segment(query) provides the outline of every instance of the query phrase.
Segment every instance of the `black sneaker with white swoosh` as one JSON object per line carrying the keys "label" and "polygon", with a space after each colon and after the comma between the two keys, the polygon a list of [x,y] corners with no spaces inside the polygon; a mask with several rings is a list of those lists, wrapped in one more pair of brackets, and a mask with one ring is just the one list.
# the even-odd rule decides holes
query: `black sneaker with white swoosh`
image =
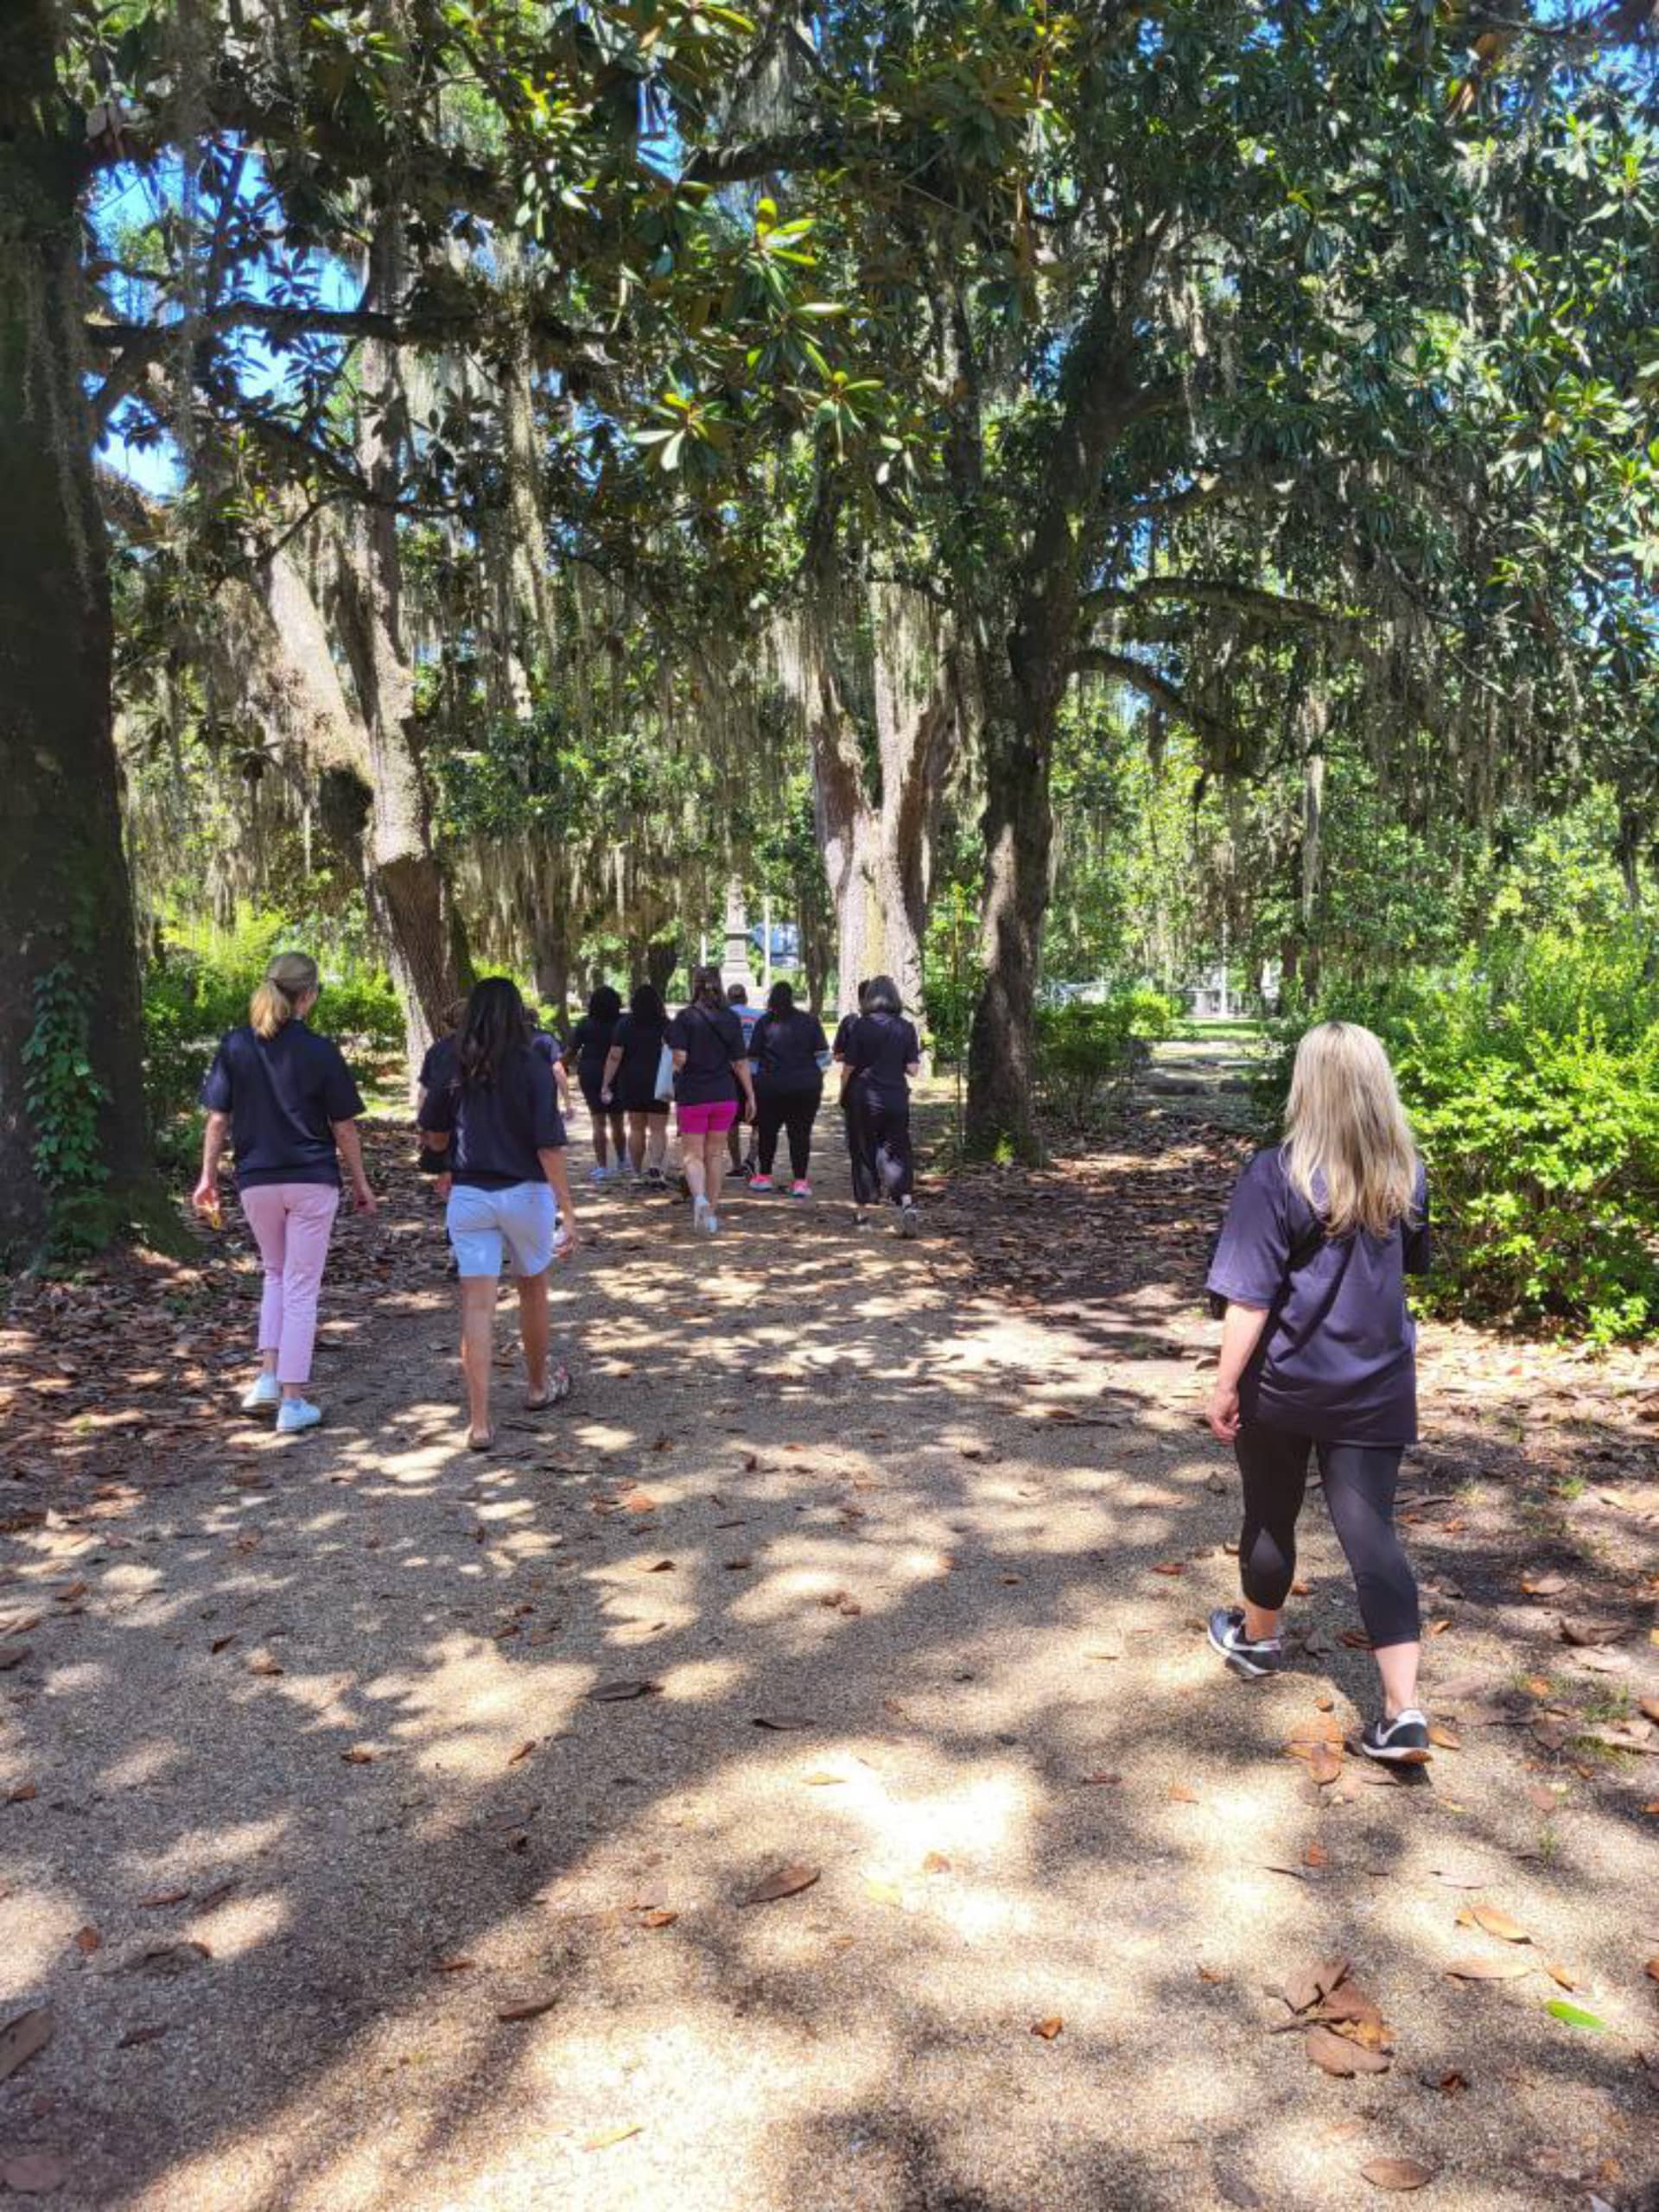
{"label": "black sneaker with white swoosh", "polygon": [[1392,1719],[1374,1719],[1365,1729],[1359,1745],[1363,1754],[1375,1760],[1402,1765],[1425,1764],[1431,1758],[1429,1727],[1425,1715],[1416,1708],[1406,1708]]}
{"label": "black sneaker with white swoosh", "polygon": [[1243,1609],[1236,1607],[1214,1609],[1208,1621],[1208,1641],[1236,1673],[1248,1679],[1258,1678],[1277,1670],[1281,1663],[1282,1649],[1280,1638],[1251,1640],[1245,1634]]}

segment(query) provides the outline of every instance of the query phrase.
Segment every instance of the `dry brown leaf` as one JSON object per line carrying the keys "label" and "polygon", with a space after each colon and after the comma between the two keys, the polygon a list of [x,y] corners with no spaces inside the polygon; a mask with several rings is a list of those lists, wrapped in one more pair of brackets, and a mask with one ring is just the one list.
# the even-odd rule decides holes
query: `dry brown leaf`
{"label": "dry brown leaf", "polygon": [[191,1891],[188,1886],[180,1886],[160,1891],[141,1898],[137,1902],[139,1906],[143,1909],[167,1907],[183,1902],[190,1897]]}
{"label": "dry brown leaf", "polygon": [[804,1863],[791,1863],[780,1867],[766,1877],[741,1901],[744,1906],[753,1906],[788,1897],[813,1886],[820,1878],[821,1869]]}
{"label": "dry brown leaf", "polygon": [[1328,1711],[1301,1718],[1293,1726],[1287,1741],[1289,1747],[1321,1744],[1338,1745],[1344,1740],[1341,1723]]}
{"label": "dry brown leaf", "polygon": [[1431,1724],[1428,1733],[1431,1742],[1440,1748],[1450,1749],[1461,1749],[1461,1739],[1450,1729],[1440,1723]]}
{"label": "dry brown leaf", "polygon": [[1507,1980],[1527,1975],[1534,1970],[1532,1961],[1512,1955],[1476,1955],[1457,1959],[1448,1964],[1444,1971],[1450,1976],[1466,1980]]}
{"label": "dry brown leaf", "polygon": [[1166,1796],[1170,1802],[1194,1804],[1200,1802],[1198,1794],[1183,1783],[1176,1783],[1169,1786]]}
{"label": "dry brown leaf", "polygon": [[1584,1986],[1581,1978],[1559,1962],[1545,1962],[1544,1970],[1561,1988],[1575,1993]]}
{"label": "dry brown leaf", "polygon": [[643,2132],[640,2123],[617,2126],[588,2139],[581,2145],[584,2152],[598,2152],[632,2139]]}
{"label": "dry brown leaf", "polygon": [[248,1671],[260,1676],[270,1677],[281,1676],[284,1671],[280,1662],[267,1656],[256,1656],[248,1661]]}
{"label": "dry brown leaf", "polygon": [[1032,2024],[1030,2033],[1046,2041],[1052,2041],[1061,2034],[1064,2025],[1063,2019],[1057,2015]]}
{"label": "dry brown leaf", "polygon": [[1465,1909],[1458,1916],[1459,1921],[1481,1927],[1486,1932],[1502,1941],[1515,1944],[1529,1943],[1532,1940],[1528,1931],[1501,1909],[1482,1903]]}
{"label": "dry brown leaf", "polygon": [[51,2194],[61,2187],[68,2173],[65,2161],[52,2152],[20,2153],[0,2163],[0,2180],[9,2190],[20,2194]]}
{"label": "dry brown leaf", "polygon": [[952,1863],[947,1855],[931,1849],[924,1857],[921,1863],[921,1870],[925,1873],[939,1873],[952,1871]]}
{"label": "dry brown leaf", "polygon": [[1311,1747],[1308,1762],[1310,1775],[1316,1784],[1324,1787],[1336,1782],[1341,1774],[1343,1763],[1340,1751],[1330,1745],[1320,1744]]}
{"label": "dry brown leaf", "polygon": [[1316,1840],[1309,1842],[1303,1853],[1303,1865],[1315,1870],[1323,1868],[1328,1864],[1328,1853],[1325,1847]]}
{"label": "dry brown leaf", "polygon": [[1433,2177],[1432,2170],[1419,2162],[1407,2158],[1387,2157],[1371,2160],[1360,2168],[1361,2176],[1375,2186],[1389,2191],[1410,2191],[1422,2188]]}
{"label": "dry brown leaf", "polygon": [[507,1762],[509,1766],[518,1764],[532,1753],[537,1747],[537,1739],[528,1739],[515,1749],[510,1756]]}
{"label": "dry brown leaf", "polygon": [[1644,1971],[1648,1977],[1659,1982],[1659,1955],[1646,1961]]}
{"label": "dry brown leaf", "polygon": [[1308,2060],[1322,2070],[1343,2079],[1361,2074],[1376,2075],[1388,2072],[1392,2061],[1384,2053],[1367,2050],[1322,2024],[1316,2024],[1309,2030],[1304,2040]]}
{"label": "dry brown leaf", "polygon": [[1084,1786],[1116,1786],[1121,1784],[1122,1778],[1121,1771],[1101,1770],[1090,1772],[1080,1778]]}
{"label": "dry brown leaf", "polygon": [[815,1725],[810,1719],[796,1715],[754,1715],[753,1725],[761,1729],[776,1732],[786,1732],[805,1730]]}
{"label": "dry brown leaf", "polygon": [[1643,1697],[1638,1701],[1639,1709],[1643,1715],[1654,1723],[1659,1726],[1659,1697]]}
{"label": "dry brown leaf", "polygon": [[1347,1958],[1338,1955],[1294,1971],[1281,1986],[1281,1994],[1294,2012],[1303,2012],[1320,2004],[1341,1986],[1350,1972]]}
{"label": "dry brown leaf", "polygon": [[86,1925],[78,1929],[73,1939],[76,1947],[83,1955],[91,1955],[101,1948],[102,1941],[101,1934],[95,1927]]}
{"label": "dry brown leaf", "polygon": [[433,1970],[436,1973],[448,1974],[473,1969],[475,1962],[470,1956],[456,1955],[442,1958],[435,1961]]}
{"label": "dry brown leaf", "polygon": [[1186,1562],[1180,1560],[1171,1560],[1155,1564],[1151,1571],[1156,1574],[1168,1578],[1179,1578],[1186,1573]]}
{"label": "dry brown leaf", "polygon": [[676,1924],[679,1916],[673,1909],[654,1908],[640,1912],[637,1924],[644,1928],[656,1929]]}
{"label": "dry brown leaf", "polygon": [[638,1699],[660,1693],[661,1683],[647,1679],[615,1681],[597,1685],[587,1694],[589,1701],[604,1702],[619,1702]]}
{"label": "dry brown leaf", "polygon": [[356,1765],[364,1765],[374,1763],[378,1756],[376,1752],[365,1746],[355,1745],[339,1754],[341,1762]]}
{"label": "dry brown leaf", "polygon": [[5,1801],[9,1805],[32,1802],[38,1797],[38,1789],[35,1783],[29,1782],[13,1788],[8,1794]]}
{"label": "dry brown leaf", "polygon": [[496,2018],[504,2023],[522,2023],[538,2018],[553,2009],[557,2002],[556,1994],[549,1994],[541,1997],[515,2000],[497,2009]]}
{"label": "dry brown leaf", "polygon": [[15,2017],[0,2028],[0,2082],[5,2080],[51,2041],[55,2027],[54,2015],[50,2006],[33,2007]]}
{"label": "dry brown leaf", "polygon": [[1546,1597],[1558,1595],[1567,1587],[1567,1577],[1560,1573],[1548,1573],[1523,1576],[1521,1586],[1525,1594],[1538,1597]]}
{"label": "dry brown leaf", "polygon": [[815,1787],[837,1786],[843,1784],[849,1777],[827,1770],[815,1770],[801,1777],[804,1786]]}
{"label": "dry brown leaf", "polygon": [[676,1570],[676,1563],[672,1559],[664,1558],[650,1564],[643,1571],[648,1573],[658,1573]]}

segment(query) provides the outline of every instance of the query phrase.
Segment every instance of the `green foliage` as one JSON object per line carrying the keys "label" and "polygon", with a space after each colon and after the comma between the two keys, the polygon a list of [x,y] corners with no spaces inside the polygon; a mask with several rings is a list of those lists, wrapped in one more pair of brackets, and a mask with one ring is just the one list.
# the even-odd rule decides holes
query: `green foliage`
{"label": "green foliage", "polygon": [[1046,1116],[1065,1126],[1081,1129],[1095,1124],[1149,1055],[1151,1045],[1169,1033],[1179,1014],[1173,1001],[1157,990],[1141,987],[1121,989],[1100,1002],[1074,1001],[1039,1009],[1037,1026],[1037,1087]]}
{"label": "green foliage", "polygon": [[73,963],[65,960],[36,976],[33,987],[35,1021],[22,1047],[24,1101],[33,1134],[32,1160],[49,1209],[49,1246],[58,1254],[94,1249],[102,1240],[101,1199],[108,1178],[99,1144],[99,1110],[106,1095],[92,1071],[90,1049],[91,992]]}
{"label": "green foliage", "polygon": [[[168,1127],[190,1110],[213,1046],[224,1033],[246,1021],[250,999],[273,952],[296,942],[298,934],[287,918],[262,910],[241,914],[232,930],[205,938],[193,948],[172,948],[149,964],[143,982],[144,1080],[152,1122],[165,1146],[175,1137]],[[368,1064],[401,1048],[405,1039],[402,1013],[387,978],[348,957],[330,958],[325,951],[318,955],[324,981],[314,1020],[320,1031],[335,1039],[362,1075],[369,1072]]]}
{"label": "green foliage", "polygon": [[1438,1260],[1431,1293],[1444,1309],[1470,1317],[1570,1329],[1600,1344],[1659,1329],[1659,978],[1649,973],[1645,931],[1632,923],[1588,938],[1560,931],[1498,938],[1452,971],[1408,970],[1371,988],[1346,985],[1282,1026],[1263,1101],[1269,1109],[1283,1103],[1295,1038],[1313,1019],[1363,1021],[1388,1044],[1431,1173]]}

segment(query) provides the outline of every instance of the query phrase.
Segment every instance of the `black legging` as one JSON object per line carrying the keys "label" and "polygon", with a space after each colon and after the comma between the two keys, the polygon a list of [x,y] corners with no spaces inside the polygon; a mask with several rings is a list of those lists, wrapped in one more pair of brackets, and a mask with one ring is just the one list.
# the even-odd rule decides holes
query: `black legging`
{"label": "black legging", "polygon": [[897,1205],[911,1195],[913,1181],[908,1101],[885,1101],[866,1090],[855,1079],[849,1084],[843,1100],[847,1120],[847,1135],[855,1202],[861,1208],[878,1203],[885,1192]]}
{"label": "black legging", "polygon": [[1355,1580],[1362,1619],[1374,1649],[1418,1640],[1421,1630],[1417,1586],[1394,1525],[1392,1514],[1403,1447],[1318,1441],[1259,1424],[1247,1424],[1239,1429],[1235,1445],[1243,1486],[1243,1518],[1238,1552],[1243,1593],[1251,1603],[1274,1611],[1283,1606],[1295,1574],[1295,1526],[1305,1497],[1310,1449],[1316,1450],[1330,1516]]}
{"label": "black legging", "polygon": [[795,1181],[804,1181],[808,1177],[812,1128],[823,1096],[821,1085],[802,1092],[780,1094],[768,1088],[758,1091],[756,1127],[759,1169],[764,1176],[772,1174],[780,1130],[786,1130],[792,1175]]}

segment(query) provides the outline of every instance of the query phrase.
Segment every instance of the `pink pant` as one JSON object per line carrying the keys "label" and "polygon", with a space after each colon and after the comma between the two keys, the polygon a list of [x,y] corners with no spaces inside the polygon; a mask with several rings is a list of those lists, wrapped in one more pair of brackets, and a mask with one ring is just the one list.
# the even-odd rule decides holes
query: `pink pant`
{"label": "pink pant", "polygon": [[319,1295],[332,1228],[341,1195],[337,1185],[296,1182],[260,1185],[240,1192],[242,1208],[257,1240],[265,1271],[257,1338],[260,1352],[276,1351],[279,1382],[303,1385],[309,1378],[316,1329]]}

